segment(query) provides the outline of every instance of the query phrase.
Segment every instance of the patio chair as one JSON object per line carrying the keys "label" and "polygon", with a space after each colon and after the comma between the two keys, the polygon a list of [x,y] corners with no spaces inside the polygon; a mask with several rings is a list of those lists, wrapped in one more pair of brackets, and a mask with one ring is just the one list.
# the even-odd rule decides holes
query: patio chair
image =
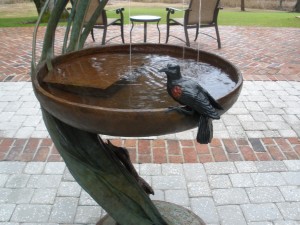
{"label": "patio chair", "polygon": [[[219,4],[220,0],[190,0],[189,7],[185,10],[181,10],[174,8],[170,7],[166,8],[167,12],[167,28],[166,43],[168,43],[169,36],[171,36],[181,40],[185,42],[187,46],[190,46],[189,36],[188,33],[188,29],[196,29],[195,41],[197,40],[199,32],[199,28],[211,27],[215,27],[216,34],[216,38],[208,34],[202,33],[213,38],[217,40],[218,44],[218,48],[221,48],[221,42],[218,27],[217,21],[219,10],[220,9]],[[185,35],[185,41],[173,35],[170,35],[170,27],[175,25],[179,25],[183,26]],[[183,18],[171,18],[171,15],[179,11],[183,11]]]}
{"label": "patio chair", "polygon": [[[91,31],[91,35],[94,42],[95,42],[94,29],[103,29],[102,44],[103,45],[104,45],[109,41],[117,37],[121,36],[122,41],[123,45],[125,43],[124,38],[124,18],[123,14],[124,8],[117,8],[119,9],[110,10],[106,10],[104,9],[100,16],[98,18]],[[91,0],[89,7],[85,16],[84,21],[86,23],[89,21],[99,4],[100,0]],[[106,40],[107,31],[109,26],[120,26],[120,30],[121,34],[113,37],[108,40]],[[107,12],[110,11],[116,11],[114,12],[120,16],[117,18],[108,18],[107,16]],[[71,0],[72,5],[73,5],[73,1]]]}

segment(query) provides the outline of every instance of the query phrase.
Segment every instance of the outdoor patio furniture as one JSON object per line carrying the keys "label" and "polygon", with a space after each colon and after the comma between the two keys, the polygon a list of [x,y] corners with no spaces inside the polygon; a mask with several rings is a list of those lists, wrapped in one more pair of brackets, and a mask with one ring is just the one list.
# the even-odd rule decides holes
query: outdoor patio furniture
{"label": "outdoor patio furniture", "polygon": [[[190,46],[189,36],[188,33],[188,29],[196,29],[195,41],[197,40],[199,32],[199,28],[211,27],[215,27],[216,34],[216,38],[208,34],[202,33],[213,38],[217,40],[218,44],[218,48],[221,48],[221,42],[219,33],[218,28],[217,20],[220,7],[219,8],[219,4],[220,0],[191,0],[187,9],[182,10],[175,8],[170,7],[166,8],[167,12],[167,28],[166,43],[168,43],[169,36],[177,38],[185,42],[187,46]],[[185,41],[181,39],[176,36],[170,35],[170,27],[175,25],[180,25],[184,27]],[[181,16],[183,11],[183,18],[174,18],[170,16],[181,10]]]}
{"label": "outdoor patio furniture", "polygon": [[130,32],[130,42],[132,42],[132,31],[134,26],[134,22],[140,22],[144,23],[144,44],[147,40],[147,23],[150,22],[155,22],[157,23],[157,27],[159,36],[158,39],[160,44],[160,30],[158,25],[161,19],[161,17],[160,16],[144,15],[138,15],[136,16],[130,16],[130,20],[132,24],[132,26]]}
{"label": "outdoor patio furniture", "polygon": [[[117,37],[121,36],[122,41],[123,45],[125,43],[124,38],[124,19],[123,14],[124,8],[116,8],[118,9],[110,10],[104,10],[98,18],[91,31],[91,35],[94,42],[95,42],[94,29],[94,28],[99,29],[103,29],[102,44],[103,45],[104,45],[109,41]],[[87,23],[90,19],[99,5],[100,4],[100,0],[91,0],[88,10],[85,16],[84,22]],[[106,40],[107,31],[109,26],[120,26],[120,30],[121,34],[113,37],[108,40]],[[119,15],[118,18],[108,18],[107,16],[107,12],[109,11],[115,11],[116,14]],[[73,6],[73,1],[71,1],[71,2]]]}

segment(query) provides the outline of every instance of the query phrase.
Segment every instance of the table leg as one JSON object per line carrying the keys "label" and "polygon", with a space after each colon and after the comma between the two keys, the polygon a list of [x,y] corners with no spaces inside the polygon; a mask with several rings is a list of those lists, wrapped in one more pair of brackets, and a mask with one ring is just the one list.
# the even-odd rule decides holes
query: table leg
{"label": "table leg", "polygon": [[146,43],[147,39],[147,22],[144,22],[144,43]]}

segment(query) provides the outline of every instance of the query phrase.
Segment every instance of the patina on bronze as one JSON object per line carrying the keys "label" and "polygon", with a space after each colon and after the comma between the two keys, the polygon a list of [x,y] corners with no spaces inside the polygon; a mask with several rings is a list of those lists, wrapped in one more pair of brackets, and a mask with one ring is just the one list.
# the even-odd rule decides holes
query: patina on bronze
{"label": "patina on bronze", "polygon": [[[157,200],[153,201],[155,206],[156,206],[163,217],[168,224],[183,225],[205,225],[204,221],[191,211],[181,206],[174,204],[162,201],[158,201]],[[97,224],[98,225],[119,225],[108,215],[105,216],[105,217],[100,220]]]}
{"label": "patina on bronze", "polygon": [[[180,58],[184,60],[196,59],[214,66],[226,72],[235,85],[229,91],[216,97],[224,110],[220,111],[221,114],[230,108],[238,98],[242,84],[242,78],[237,68],[223,58],[209,53],[176,46],[151,44],[110,46],[90,48],[82,50],[87,37],[108,0],[101,1],[89,21],[85,24],[84,17],[92,1],[81,1],[75,0],[66,29],[62,50],[62,55],[55,56],[55,33],[60,18],[69,0],[62,0],[57,2],[50,16],[48,25],[45,34],[41,56],[37,64],[35,51],[38,27],[44,12],[45,8],[41,12],[34,34],[31,72],[34,91],[41,105],[44,122],[55,145],[75,179],[81,186],[118,224],[127,225],[185,225],[184,218],[189,218],[198,225],[204,224],[197,216],[185,209],[168,203],[154,204],[150,199],[147,193],[152,193],[152,188],[138,176],[124,150],[120,155],[119,148],[103,141],[98,134],[122,136],[144,136],[164,134],[181,131],[195,127],[197,123],[197,118],[179,114],[173,111],[169,112],[168,107],[177,103],[173,100],[163,107],[126,107],[118,107],[119,101],[115,101],[115,107],[105,107],[96,99],[109,99],[130,86],[131,77],[125,74],[121,77],[108,74],[107,79],[99,79],[100,83],[90,77],[86,77],[84,73],[71,72],[55,78],[56,71],[60,69],[60,65],[70,63],[72,67],[80,57],[84,58],[96,54],[101,59],[105,59],[104,55],[133,54],[155,54]],[[139,64],[142,69],[147,67],[135,60],[130,62],[119,60],[126,66],[131,67],[135,63]],[[71,75],[71,79],[65,79],[67,75]],[[176,220],[169,219],[174,217],[178,215]],[[50,0],[46,0],[46,6],[48,5]],[[82,72],[90,70],[86,67]],[[98,60],[91,62],[98,64]],[[97,85],[90,85],[90,83],[97,83]],[[92,70],[99,67],[89,68]],[[165,209],[169,209],[166,213]]]}
{"label": "patina on bronze", "polygon": [[[115,218],[125,220],[124,212],[130,222],[132,218],[138,221],[145,217],[144,212],[148,208],[134,209],[138,214],[131,216],[129,210],[128,196],[133,199],[145,199],[133,208],[150,204],[151,200],[146,200],[145,190],[146,182],[141,185],[139,176],[133,176],[137,173],[123,169],[126,164],[132,166],[129,160],[123,160],[100,139],[96,134],[101,134],[121,136],[147,136],[165,134],[186,130],[197,126],[198,117],[188,116],[169,109],[169,106],[173,106],[177,103],[169,97],[164,85],[164,93],[167,97],[166,107],[144,109],[115,107],[116,108],[106,108],[101,105],[99,99],[111,97],[94,94],[110,88],[114,83],[123,82],[123,75],[119,80],[114,76],[108,76],[105,84],[99,83],[99,91],[94,80],[90,81],[94,86],[89,86],[86,74],[82,74],[82,84],[77,73],[73,85],[68,81],[59,79],[55,80],[52,72],[61,65],[76,62],[80,57],[100,56],[104,54],[118,54],[129,53],[132,48],[131,54],[153,54],[164,55],[181,58],[181,47],[168,45],[146,44],[137,44],[132,46],[126,45],[106,46],[87,49],[56,57],[52,59],[53,71],[48,71],[46,63],[42,62],[32,77],[33,86],[37,97],[44,109],[44,120],[56,146],[65,160],[70,171],[85,190],[103,207]],[[202,51],[189,48],[185,48],[184,60],[198,60],[215,66],[226,72],[234,85],[226,94],[217,99],[223,109],[218,112],[223,113],[231,107],[237,99],[242,86],[242,78],[237,68],[221,57]],[[124,196],[123,202],[116,207],[113,198],[114,194],[118,202],[119,195]],[[111,183],[108,189],[104,188],[103,183],[98,181],[107,176],[103,182],[107,184],[109,178]],[[110,92],[112,96],[126,87],[121,86]],[[95,177],[94,182],[86,181],[86,177]],[[153,205],[149,205],[151,209],[157,214],[158,212]],[[178,223],[169,222],[169,225],[183,225]],[[143,67],[143,62],[138,62],[139,66]],[[86,89],[82,93],[75,90]],[[154,224],[166,224],[161,221]],[[117,212],[114,208],[122,209]],[[102,188],[94,190],[98,186]],[[163,218],[159,216],[159,221]]]}
{"label": "patina on bronze", "polygon": [[[45,109],[57,118],[74,127],[91,132],[115,136],[140,137],[147,136],[160,135],[178,132],[193,128],[198,125],[198,118],[190,117],[178,113],[174,111],[167,112],[169,106],[173,106],[177,104],[168,94],[165,89],[166,81],[164,84],[161,98],[167,99],[164,106],[156,106],[160,100],[147,100],[156,103],[150,108],[142,108],[104,107],[101,105],[103,101],[109,101],[117,91],[130,91],[130,88],[124,90],[122,84],[112,89],[113,84],[117,82],[122,83],[122,77],[119,81],[114,75],[106,77],[104,84],[98,82],[97,87],[93,77],[89,80],[87,75],[89,71],[93,71],[92,68],[84,67],[87,73],[75,74],[74,84],[63,84],[60,79],[49,78],[53,72],[49,72],[46,63],[41,63],[38,72],[32,76],[32,80],[37,97]],[[110,54],[115,55],[129,54],[131,49],[131,54],[145,53],[143,54],[154,54],[173,57],[186,60],[193,60],[206,63],[224,71],[228,77],[234,84],[226,93],[216,99],[223,109],[218,112],[222,114],[228,110],[234,103],[237,99],[242,86],[242,78],[236,67],[226,60],[219,56],[204,51],[200,51],[190,48],[185,48],[183,57],[182,55],[182,47],[178,46],[158,44],[135,44],[133,45],[120,45],[97,47],[74,52],[54,58],[52,62],[54,68],[62,65],[72,64],[76,64],[80,58],[89,57],[93,57]],[[111,93],[111,98],[104,99],[90,96],[93,91],[97,94],[103,93],[102,89],[109,89],[108,93]],[[211,93],[212,95],[221,88],[217,86]],[[130,67],[130,62],[124,61],[125,66]],[[123,103],[120,95],[119,103],[116,101],[116,105]],[[132,62],[142,66],[144,62]],[[76,89],[85,91],[73,93]],[[116,57],[117,66],[121,61]],[[62,84],[59,88],[54,82]],[[93,83],[94,87],[88,86]],[[151,93],[144,94],[151,96]],[[161,77],[165,77],[161,72]],[[82,83],[79,82],[81,77]]]}

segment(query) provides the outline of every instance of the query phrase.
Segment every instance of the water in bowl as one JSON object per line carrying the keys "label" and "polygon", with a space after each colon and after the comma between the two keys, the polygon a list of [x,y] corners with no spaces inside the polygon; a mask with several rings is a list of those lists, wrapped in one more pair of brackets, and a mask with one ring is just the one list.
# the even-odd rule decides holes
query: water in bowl
{"label": "water in bowl", "polygon": [[234,88],[236,84],[225,72],[220,69],[209,64],[190,59],[182,59],[164,55],[138,53],[130,55],[117,53],[113,54],[95,54],[78,58],[69,62],[67,61],[56,66],[53,71],[47,74],[42,83],[49,92],[66,100],[98,107],[122,109],[153,109],[166,108],[177,104],[168,94],[166,90],[167,79],[165,73],[157,72],[161,69],[165,67],[170,63],[180,65],[183,76],[193,79],[204,87],[213,97],[217,99],[224,96]]}

